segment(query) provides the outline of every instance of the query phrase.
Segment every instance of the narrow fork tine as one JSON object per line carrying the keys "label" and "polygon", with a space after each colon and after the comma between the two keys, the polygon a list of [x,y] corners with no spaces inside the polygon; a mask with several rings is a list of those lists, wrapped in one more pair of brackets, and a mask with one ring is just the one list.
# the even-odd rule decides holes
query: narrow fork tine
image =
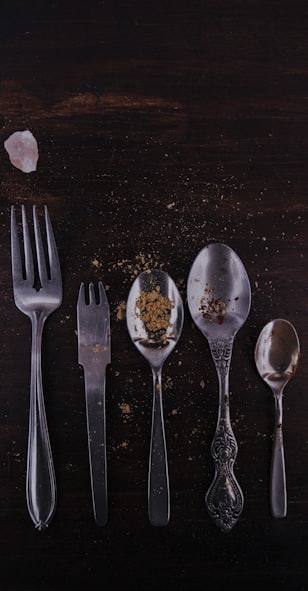
{"label": "narrow fork tine", "polygon": [[48,250],[49,261],[50,271],[51,280],[55,280],[58,282],[62,282],[61,276],[60,265],[58,251],[56,245],[54,234],[51,222],[49,215],[47,206],[45,204],[45,216],[46,230]]}
{"label": "narrow fork tine", "polygon": [[90,283],[89,286],[89,305],[95,305],[96,303],[95,292],[93,283]]}
{"label": "narrow fork tine", "polygon": [[[59,285],[62,282],[59,259],[56,243],[51,222],[49,215],[47,205],[44,206],[47,244],[48,251],[49,267],[50,281],[56,281]],[[36,211],[36,207],[34,204],[33,209],[33,215],[35,235],[35,241],[37,253],[37,259],[40,281],[43,287],[49,279],[42,239],[39,221]]]}
{"label": "narrow fork tine", "polygon": [[34,229],[36,250],[38,267],[40,282],[42,286],[47,283],[48,277],[47,270],[46,266],[45,255],[43,247],[42,238],[40,227],[38,219],[35,205],[33,205],[33,213]]}
{"label": "narrow fork tine", "polygon": [[22,205],[22,215],[23,235],[24,245],[25,261],[25,265],[26,279],[33,284],[34,282],[34,267],[32,251],[31,244],[29,229],[24,205]]}
{"label": "narrow fork tine", "polygon": [[[21,252],[18,235],[15,209],[13,205],[11,208],[11,241],[12,263],[12,271],[13,285],[15,285],[19,282],[23,281],[23,270]],[[34,281],[34,272],[33,259],[28,225],[24,205],[22,205],[22,217],[23,239],[24,244],[25,266],[26,280],[32,284]]]}
{"label": "narrow fork tine", "polygon": [[84,283],[81,283],[79,291],[78,300],[77,306],[79,307],[84,306],[86,305],[85,296],[85,288]]}
{"label": "narrow fork tine", "polygon": [[104,287],[102,282],[100,281],[98,282],[99,300],[99,306],[102,307],[104,306],[109,308],[108,301]]}
{"label": "narrow fork tine", "polygon": [[12,270],[13,284],[15,284],[23,279],[22,269],[21,254],[19,243],[17,228],[15,209],[13,205],[11,208],[11,243],[12,265]]}

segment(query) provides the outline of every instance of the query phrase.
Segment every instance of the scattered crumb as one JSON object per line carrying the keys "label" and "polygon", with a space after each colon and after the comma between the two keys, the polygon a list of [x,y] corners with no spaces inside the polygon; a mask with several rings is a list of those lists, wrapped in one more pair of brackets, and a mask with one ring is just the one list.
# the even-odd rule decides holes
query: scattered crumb
{"label": "scattered crumb", "polygon": [[123,414],[127,415],[131,413],[131,409],[129,404],[124,402],[121,403],[120,402],[118,406]]}
{"label": "scattered crumb", "polygon": [[117,321],[123,320],[125,318],[126,312],[126,303],[127,302],[123,301],[119,303],[116,309],[116,317]]}
{"label": "scattered crumb", "polygon": [[91,265],[95,268],[97,269],[101,269],[102,268],[102,264],[97,258],[93,258],[91,261]]}

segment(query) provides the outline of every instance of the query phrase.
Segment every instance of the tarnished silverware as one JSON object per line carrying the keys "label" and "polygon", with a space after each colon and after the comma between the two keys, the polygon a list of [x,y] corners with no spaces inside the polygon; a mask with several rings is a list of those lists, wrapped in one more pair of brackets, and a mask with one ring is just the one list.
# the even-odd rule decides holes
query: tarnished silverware
{"label": "tarnished silverware", "polygon": [[105,384],[106,378],[106,366],[111,363],[110,330],[110,320],[109,305],[102,282],[98,282],[98,301],[96,301],[95,288],[91,282],[87,293],[83,282],[80,286],[77,307],[78,362],[84,368],[85,392],[87,425],[89,458],[93,509],[97,526],[104,526],[108,519],[107,467],[106,440]]}
{"label": "tarnished silverware", "polygon": [[153,379],[153,391],[152,422],[150,446],[148,478],[148,513],[150,523],[155,526],[164,526],[168,524],[170,517],[170,500],[167,452],[163,413],[162,392],[162,368],[165,361],[178,342],[182,330],[183,320],[183,306],[181,297],[174,282],[166,272],[156,269],[142,273],[136,278],[129,292],[126,315],[128,330],[134,344],[151,366]]}
{"label": "tarnished silverware", "polygon": [[287,513],[287,500],[286,477],[282,422],[283,418],[283,393],[286,385],[297,370],[300,354],[300,344],[296,330],[290,322],[284,319],[275,319],[265,325],[259,335],[255,349],[255,358],[256,366],[261,377],[271,389],[274,396],[275,406],[275,416],[273,446],[270,477],[270,506],[273,517],[282,519]]}
{"label": "tarnished silverware", "polygon": [[245,321],[249,313],[251,301],[251,288],[247,273],[242,262],[236,253],[227,244],[213,243],[202,249],[197,256],[191,268],[188,279],[187,292],[189,309],[192,317],[197,326],[207,339],[217,372],[219,385],[219,404],[217,425],[211,448],[215,469],[214,478],[206,495],[205,501],[209,514],[218,527],[225,532],[230,531],[234,526],[243,510],[244,500],[242,491],[234,474],[234,466],[238,449],[237,443],[231,426],[230,415],[229,384],[229,373],[234,337]]}
{"label": "tarnished silverware", "polygon": [[62,283],[59,260],[53,232],[47,208],[45,205],[45,217],[48,257],[48,265],[46,263],[41,232],[35,205],[33,208],[34,238],[38,272],[34,271],[36,267],[31,247],[30,234],[24,206],[22,206],[22,226],[24,258],[21,254],[18,235],[18,229],[14,206],[11,210],[11,242],[13,289],[16,306],[31,319],[32,328],[31,371],[30,396],[29,428],[27,462],[26,493],[29,514],[37,529],[42,530],[46,528],[53,517],[56,505],[56,482],[44,403],[41,364],[42,333],[46,319],[51,314],[59,307],[62,301]]}

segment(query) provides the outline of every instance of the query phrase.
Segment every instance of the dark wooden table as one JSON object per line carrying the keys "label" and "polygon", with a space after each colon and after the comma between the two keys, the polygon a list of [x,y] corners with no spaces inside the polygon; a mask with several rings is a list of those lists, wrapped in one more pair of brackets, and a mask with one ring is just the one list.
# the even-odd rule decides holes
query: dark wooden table
{"label": "dark wooden table", "polygon": [[[307,219],[308,161],[308,11],[306,2],[278,0],[64,1],[12,0],[1,7],[0,35],[1,93],[0,205],[1,245],[0,355],[1,363],[0,410],[0,579],[1,591],[87,589],[172,589],[258,589],[267,582],[273,589],[300,590],[308,589],[308,446],[307,283],[308,223]],[[29,320],[15,307],[12,294],[9,220],[11,206],[48,205],[59,250],[64,286],[63,304],[47,321],[43,347],[43,375],[47,416],[57,478],[58,502],[54,518],[46,532],[36,531],[27,512],[25,493],[31,337]],[[190,266],[200,249],[212,242],[226,242],[240,255],[248,271],[252,289],[252,307],[247,321],[236,337],[230,375],[231,419],[239,447],[235,470],[245,497],[244,511],[235,527],[227,535],[218,530],[207,514],[203,498],[214,476],[210,447],[216,424],[218,403],[217,378],[206,340],[193,325],[187,306],[186,285]],[[136,274],[154,265],[166,270],[176,282],[184,300],[185,318],[181,340],[163,368],[164,407],[171,487],[171,520],[166,528],[152,528],[147,517],[147,477],[152,401],[150,368],[130,341],[122,308]],[[104,281],[111,309],[112,362],[107,375],[107,434],[109,521],[102,529],[94,524],[90,489],[83,375],[77,360],[76,303],[80,282]],[[259,378],[254,363],[254,349],[259,332],[269,320],[279,317],[292,321],[298,332],[303,350],[298,370],[284,393],[284,426],[289,514],[282,520],[272,518],[269,508],[269,481],[274,404],[270,390]],[[23,173],[12,165],[2,144],[13,131],[30,129],[40,145],[37,172]]]}

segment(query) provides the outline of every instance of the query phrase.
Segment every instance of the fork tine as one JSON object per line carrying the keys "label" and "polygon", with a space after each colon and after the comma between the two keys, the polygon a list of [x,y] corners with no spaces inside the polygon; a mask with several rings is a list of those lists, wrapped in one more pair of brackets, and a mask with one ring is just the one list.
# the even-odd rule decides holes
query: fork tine
{"label": "fork tine", "polygon": [[99,303],[99,306],[101,306],[102,302],[104,297],[103,290],[102,282],[100,280],[98,283],[98,289],[99,301],[98,299]]}
{"label": "fork tine", "polygon": [[32,251],[31,244],[29,229],[26,214],[25,207],[26,206],[22,205],[22,216],[23,238],[24,243],[25,265],[26,279],[32,283],[33,285],[34,281],[34,268]]}
{"label": "fork tine", "polygon": [[99,301],[99,306],[104,306],[108,305],[108,302],[104,287],[102,281],[99,281],[98,283]]}
{"label": "fork tine", "polygon": [[92,282],[89,285],[89,305],[95,304],[96,301],[95,296],[94,286]]}
{"label": "fork tine", "polygon": [[78,308],[82,306],[85,306],[86,302],[85,301],[85,292],[84,283],[81,283],[80,286],[78,298],[78,300],[77,304]]}
{"label": "fork tine", "polygon": [[48,250],[50,273],[51,279],[54,279],[58,281],[61,281],[60,263],[53,230],[51,222],[49,215],[47,206],[45,204],[45,216],[46,230]]}
{"label": "fork tine", "polygon": [[37,206],[33,205],[33,215],[34,227],[35,241],[37,257],[37,261],[40,281],[42,286],[46,283],[48,278],[44,252],[41,233],[40,227],[37,215],[36,207]]}
{"label": "fork tine", "polygon": [[22,268],[21,255],[18,237],[15,210],[14,205],[11,208],[11,242],[12,264],[12,270],[13,284],[22,279]]}

